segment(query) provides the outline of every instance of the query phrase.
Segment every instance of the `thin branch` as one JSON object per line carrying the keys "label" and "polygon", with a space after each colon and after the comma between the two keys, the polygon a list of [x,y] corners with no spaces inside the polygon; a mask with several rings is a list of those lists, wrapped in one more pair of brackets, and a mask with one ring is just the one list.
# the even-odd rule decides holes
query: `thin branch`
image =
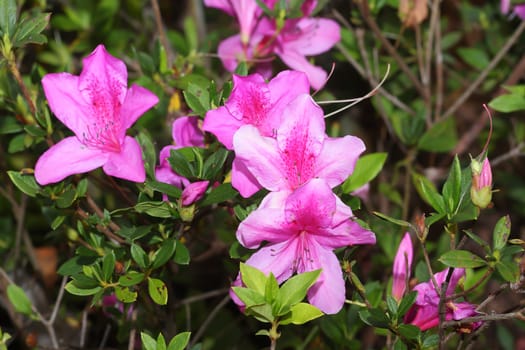
{"label": "thin branch", "polygon": [[230,288],[223,288],[221,289],[220,289],[204,293],[186,298],[178,302],[175,306],[175,307],[183,305],[189,304],[203,300],[228,293],[229,289]]}
{"label": "thin branch", "polygon": [[525,307],[515,312],[500,314],[483,315],[479,316],[468,317],[460,320],[455,321],[447,321],[442,323],[441,328],[455,327],[463,325],[470,323],[478,322],[497,321],[505,320],[514,319],[525,321]]}
{"label": "thin branch", "polygon": [[209,314],[205,321],[204,321],[194,337],[193,338],[188,346],[188,348],[192,348],[199,339],[201,338],[205,331],[208,326],[220,310],[230,301],[230,297],[228,293],[222,300],[221,300]]}
{"label": "thin branch", "polygon": [[174,57],[174,55],[169,44],[169,42],[165,33],[164,28],[163,22],[158,2],[157,0],[151,0],[151,4],[153,9],[157,30],[159,37],[159,39],[167,54],[168,66],[171,67]]}
{"label": "thin branch", "polygon": [[443,119],[451,115],[466,101],[485,79],[488,75],[497,65],[510,49],[518,40],[525,29],[525,21],[521,21],[520,25],[519,25],[515,31],[509,38],[502,48],[500,49],[496,55],[483,71],[482,71],[478,77],[452,105],[446,110],[442,116]]}

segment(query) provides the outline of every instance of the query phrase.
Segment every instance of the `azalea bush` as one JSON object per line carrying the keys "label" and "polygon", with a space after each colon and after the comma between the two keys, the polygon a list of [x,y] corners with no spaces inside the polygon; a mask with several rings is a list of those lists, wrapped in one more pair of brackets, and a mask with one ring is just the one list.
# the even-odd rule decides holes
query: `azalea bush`
{"label": "azalea bush", "polygon": [[0,252],[4,262],[0,267],[0,349],[275,349],[469,349],[483,344],[502,349],[521,348],[525,342],[524,275],[524,170],[519,159],[525,150],[524,3],[512,1],[486,3],[404,0],[331,2],[312,0],[219,0],[160,2],[156,0],[44,1],[0,0],[0,172]]}

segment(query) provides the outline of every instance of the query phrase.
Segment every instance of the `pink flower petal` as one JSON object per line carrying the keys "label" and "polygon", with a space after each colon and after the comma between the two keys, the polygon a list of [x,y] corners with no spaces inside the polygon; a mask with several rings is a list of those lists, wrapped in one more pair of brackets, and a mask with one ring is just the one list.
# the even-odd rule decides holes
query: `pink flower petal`
{"label": "pink flower petal", "polygon": [[326,71],[319,67],[312,64],[308,61],[304,55],[294,50],[283,49],[275,52],[287,66],[295,70],[304,72],[308,77],[310,84],[314,89],[318,89],[322,88],[325,84],[327,79],[327,75]]}
{"label": "pink flower petal", "polygon": [[281,208],[259,208],[251,213],[247,218],[240,223],[236,234],[239,241],[245,248],[256,249],[264,241],[272,243],[278,243],[286,241],[294,236],[289,232],[283,211]]}
{"label": "pink flower petal", "polygon": [[232,5],[231,0],[204,0],[204,2],[205,6],[210,7],[216,8],[221,10],[232,16],[234,15],[234,10]]}
{"label": "pink flower petal", "polygon": [[260,270],[267,275],[271,272],[273,273],[279,283],[281,283],[287,279],[290,278],[294,271],[293,272],[294,261],[296,257],[297,244],[297,240],[292,239],[281,243],[274,244],[270,244],[262,248],[251,256],[246,262],[246,264],[254,267]]}
{"label": "pink flower petal", "polygon": [[315,284],[309,290],[307,294],[309,302],[327,314],[334,314],[340,311],[344,304],[345,298],[345,286],[343,278],[342,271],[339,261],[336,256],[332,251],[317,244],[314,240],[310,240],[308,247],[309,250],[310,264],[307,269],[298,269],[298,273],[301,273],[318,269],[322,269],[321,275]]}
{"label": "pink flower petal", "polygon": [[62,140],[53,146],[40,156],[35,166],[35,179],[41,185],[58,182],[70,175],[84,173],[102,166],[108,159],[109,155],[98,149],[89,148],[84,145],[75,137],[69,137]]}
{"label": "pink flower petal", "polygon": [[52,73],[44,76],[42,80],[43,89],[50,108],[57,118],[80,138],[82,138],[83,134],[87,131],[87,127],[90,123],[90,107],[87,102],[79,92],[78,87],[79,77],[66,73]]}
{"label": "pink flower petal", "polygon": [[525,5],[516,5],[514,8],[514,13],[519,17],[524,20],[525,20]]}
{"label": "pink flower petal", "polygon": [[233,117],[224,106],[218,108],[207,112],[203,124],[203,130],[214,134],[217,138],[227,149],[232,150],[233,148],[233,136],[235,133],[244,123],[240,120]]}
{"label": "pink flower petal", "polygon": [[231,72],[235,71],[239,63],[240,62],[244,62],[251,58],[251,55],[247,57],[247,54],[244,49],[242,44],[240,35],[236,35],[229,37],[220,42],[219,47],[218,45],[217,53],[223,64],[226,69]]}
{"label": "pink flower petal", "polygon": [[365,146],[362,140],[356,137],[348,135],[342,138],[327,138],[325,139],[321,153],[317,159],[316,168],[316,172],[318,177],[325,179],[332,188],[342,183],[353,171],[358,158],[365,149]]}
{"label": "pink flower petal", "polygon": [[332,222],[333,215],[336,209],[336,197],[324,180],[318,179],[312,179],[302,186],[298,188],[288,196],[285,206],[286,221],[291,224],[300,225],[299,231],[305,228],[322,228],[329,227]]}
{"label": "pink flower petal", "polygon": [[181,204],[184,206],[188,206],[192,204],[202,198],[209,184],[209,181],[198,181],[200,182],[195,182],[188,185],[183,191],[181,197]]}
{"label": "pink flower petal", "polygon": [[334,21],[329,19],[319,18],[302,18],[287,30],[284,30],[280,37],[283,47],[282,51],[293,51],[301,54],[305,56],[311,56],[323,53],[331,49],[334,45],[340,41],[340,26]]}
{"label": "pink flower petal", "polygon": [[120,113],[123,122],[122,129],[124,131],[132,126],[140,116],[157,104],[159,100],[157,96],[150,91],[140,86],[133,84],[127,91],[125,99],[121,108]]}
{"label": "pink flower petal", "polygon": [[262,187],[257,180],[246,166],[244,161],[240,158],[236,157],[233,161],[232,166],[232,178],[231,182],[233,187],[240,193],[242,197],[247,198],[251,197],[254,194],[259,191]]}
{"label": "pink flower petal", "polygon": [[280,191],[288,188],[287,179],[282,175],[285,174],[283,162],[277,149],[276,141],[271,138],[261,136],[257,128],[250,125],[243,126],[235,133],[233,142],[236,156],[242,159],[245,165],[263,187],[271,191]]}
{"label": "pink flower petal", "polygon": [[401,241],[394,260],[393,271],[392,296],[398,301],[401,300],[405,292],[410,273],[411,266],[413,257],[413,250],[411,238],[409,233],[406,233]]}
{"label": "pink flower petal", "polygon": [[109,158],[107,162],[103,167],[104,172],[108,175],[136,182],[144,182],[146,177],[145,174],[145,169],[140,146],[136,140],[130,136],[126,136],[120,153],[109,153]]}
{"label": "pink flower petal", "polygon": [[175,120],[172,125],[172,137],[175,143],[178,148],[187,147],[204,147],[204,135],[198,124],[199,120],[197,117],[180,117]]}

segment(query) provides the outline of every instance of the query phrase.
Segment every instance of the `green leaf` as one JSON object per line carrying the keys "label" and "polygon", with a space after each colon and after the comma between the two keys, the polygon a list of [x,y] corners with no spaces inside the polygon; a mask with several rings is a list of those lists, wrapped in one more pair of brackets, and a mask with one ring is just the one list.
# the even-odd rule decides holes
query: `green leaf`
{"label": "green leaf", "polygon": [[477,48],[471,47],[461,47],[457,51],[462,60],[466,63],[480,71],[481,71],[489,65],[489,59],[485,51]]}
{"label": "green leaf", "polygon": [[39,193],[41,189],[39,185],[37,184],[33,175],[23,175],[22,173],[15,171],[7,171],[8,176],[16,187],[21,191],[27,195],[31,197],[35,197]]}
{"label": "green leaf", "polygon": [[270,304],[272,304],[277,297],[279,293],[279,286],[277,281],[275,277],[271,271],[266,281],[264,294],[266,301]]}
{"label": "green leaf", "polygon": [[156,154],[155,147],[150,134],[144,130],[143,130],[138,133],[136,138],[141,147],[142,152],[145,163],[144,165],[149,178],[155,178]]}
{"label": "green leaf", "polygon": [[146,182],[146,186],[154,190],[155,191],[162,193],[174,198],[180,198],[182,192],[181,189],[169,184],[150,180]]}
{"label": "green leaf", "polygon": [[172,257],[175,252],[176,248],[176,242],[173,238],[169,238],[163,242],[160,248],[155,253],[153,259],[152,269],[156,269],[162,266]]}
{"label": "green leaf", "polygon": [[246,306],[246,308],[248,308],[257,305],[261,305],[266,303],[265,300],[264,296],[253,290],[248,288],[240,287],[232,287],[233,291]]}
{"label": "green leaf", "polygon": [[198,176],[198,171],[195,170],[191,162],[192,161],[187,153],[187,148],[183,148],[179,149],[170,151],[170,157],[168,157],[168,161],[173,171],[178,174],[184,177],[189,178],[193,178]]}
{"label": "green leaf", "polygon": [[148,225],[146,226],[141,226],[123,227],[117,232],[119,235],[125,238],[130,242],[132,242],[136,240],[145,236],[151,232],[153,226],[152,225]]}
{"label": "green leaf", "polygon": [[71,206],[76,199],[76,194],[77,196],[76,190],[72,188],[69,188],[59,195],[56,200],[56,204],[58,208],[67,208]]}
{"label": "green leaf", "polygon": [[418,145],[419,149],[431,152],[447,152],[453,149],[457,142],[457,133],[454,118],[449,117],[434,124],[430,129],[425,132],[419,140]]}
{"label": "green leaf", "polygon": [[493,250],[500,250],[505,246],[510,235],[510,231],[511,227],[510,217],[507,215],[500,218],[496,224],[494,228],[493,235]]}
{"label": "green leaf", "polygon": [[102,265],[102,275],[103,281],[110,282],[113,275],[113,272],[115,268],[115,262],[116,260],[115,255],[113,251],[109,251],[111,252],[105,254],[103,258]]}
{"label": "green leaf", "polygon": [[172,339],[168,345],[168,346],[167,350],[183,350],[187,346],[190,339],[191,332],[182,332],[173,337]]}
{"label": "green leaf", "polygon": [[417,292],[415,291],[411,291],[405,295],[399,304],[397,311],[397,314],[398,318],[402,318],[414,303],[417,297]]}
{"label": "green leaf", "polygon": [[269,303],[266,303],[258,305],[253,305],[249,307],[246,307],[245,313],[246,315],[250,315],[256,318],[256,319],[261,322],[268,323],[274,322],[275,318],[272,311],[272,307]]}
{"label": "green leaf", "polygon": [[381,328],[388,328],[390,321],[385,313],[381,310],[377,308],[371,308],[373,309],[363,310],[359,311],[359,316],[363,322],[371,326]]}
{"label": "green leaf", "polygon": [[318,278],[321,272],[321,268],[320,270],[311,271],[296,275],[286,281],[280,288],[278,297],[276,301],[280,307],[280,310],[287,306],[290,307],[302,301],[305,297],[309,288],[313,285]]}
{"label": "green leaf", "polygon": [[201,202],[199,206],[205,206],[224,202],[232,199],[238,195],[238,192],[232,187],[230,183],[224,183],[211,190],[211,192],[204,197]]}
{"label": "green leaf", "polygon": [[123,302],[124,303],[132,303],[136,301],[138,293],[134,291],[132,291],[127,287],[120,286],[116,286],[115,289],[115,295],[119,301]]}
{"label": "green leaf", "polygon": [[461,169],[458,157],[455,155],[449,175],[443,187],[443,199],[446,206],[450,215],[454,214],[459,206],[460,202],[461,186],[461,180],[462,176]]}
{"label": "green leaf", "polygon": [[245,263],[240,263],[240,267],[241,277],[243,282],[246,287],[251,289],[262,295],[266,294],[265,293],[265,289],[267,280],[267,276],[259,270],[249,265],[243,264]]}
{"label": "green leaf", "polygon": [[505,281],[509,282],[514,283],[518,281],[520,277],[520,272],[519,267],[517,263],[513,261],[498,261],[495,265],[496,270],[501,276]]}
{"label": "green leaf", "polygon": [[415,187],[421,198],[440,214],[446,213],[445,205],[443,198],[437,191],[433,183],[424,176],[414,172],[412,174],[412,179]]}
{"label": "green leaf", "polygon": [[176,246],[174,260],[174,262],[180,265],[188,265],[190,261],[190,253],[188,249],[184,244],[179,241]]}
{"label": "green leaf", "polygon": [[16,24],[17,14],[17,7],[16,0],[0,0],[0,34],[7,34],[10,38],[13,33],[14,28]]}
{"label": "green leaf", "polygon": [[200,86],[193,83],[189,83],[187,89],[182,92],[188,105],[193,112],[203,117],[210,108],[210,102],[209,91],[207,90],[208,86]]}
{"label": "green leaf", "polygon": [[16,311],[25,315],[30,316],[33,314],[32,305],[30,300],[27,296],[22,288],[14,284],[9,284],[7,288],[7,295],[11,303],[14,307]]}
{"label": "green leaf", "polygon": [[464,230],[463,232],[470,238],[479,245],[484,248],[484,249],[487,254],[490,254],[491,253],[491,249],[488,243],[486,242],[480,237],[475,234],[469,230]]}
{"label": "green leaf", "polygon": [[443,254],[438,260],[447,266],[457,268],[474,268],[484,266],[488,263],[476,255],[468,251],[464,250],[452,250]]}
{"label": "green leaf", "polygon": [[490,107],[499,112],[505,113],[509,113],[518,111],[525,110],[525,95],[508,94],[504,94],[493,99],[489,104]]}
{"label": "green leaf", "polygon": [[157,343],[155,339],[146,333],[142,332],[141,333],[141,339],[144,350],[157,350]]}
{"label": "green leaf", "polygon": [[168,202],[162,201],[147,201],[145,202],[137,203],[134,208],[138,213],[144,213],[148,215],[153,217],[164,218],[170,218],[174,216],[174,210]]}
{"label": "green leaf", "polygon": [[292,306],[289,314],[282,318],[279,324],[284,325],[292,323],[296,325],[300,325],[322,316],[323,312],[316,307],[310,304],[306,303],[299,303]]}
{"label": "green leaf", "polygon": [[144,269],[148,267],[149,263],[149,259],[146,253],[140,245],[133,243],[130,249],[131,255],[133,259],[138,265],[140,267]]}
{"label": "green leaf", "polygon": [[387,295],[386,300],[387,308],[391,316],[392,317],[398,314],[398,306],[397,302],[391,295]]}
{"label": "green leaf", "polygon": [[362,156],[358,159],[353,172],[343,184],[342,189],[344,193],[349,193],[361,187],[376,177],[383,167],[387,157],[387,153],[373,153]]}
{"label": "green leaf", "polygon": [[57,273],[62,276],[68,276],[75,275],[82,272],[82,265],[90,265],[94,263],[98,258],[95,256],[83,256],[79,255],[72,258],[63,263],[58,269]]}
{"label": "green leaf", "polygon": [[374,214],[382,219],[402,227],[409,227],[412,225],[408,222],[403,220],[393,218],[387,215],[377,212],[373,212]]}
{"label": "green leaf", "polygon": [[398,333],[399,331],[400,335],[407,339],[412,340],[416,339],[420,336],[421,332],[419,328],[416,326],[409,324],[400,324],[398,328]]}
{"label": "green leaf", "polygon": [[203,174],[202,178],[208,180],[213,180],[222,170],[225,162],[229,154],[227,150],[223,148],[220,148],[209,157],[208,157],[204,163],[203,170]]}
{"label": "green leaf", "polygon": [[140,272],[135,271],[131,270],[133,271],[129,271],[124,275],[120,276],[118,281],[121,286],[127,287],[135,285],[140,283],[144,280],[145,274]]}
{"label": "green leaf", "polygon": [[161,280],[154,278],[148,277],[148,291],[151,298],[156,304],[161,305],[166,305],[168,298],[168,291],[165,283]]}
{"label": "green leaf", "polygon": [[30,43],[37,44],[43,44],[47,42],[47,38],[43,35],[41,33],[49,23],[50,13],[39,13],[30,17],[23,15],[19,23],[13,36],[12,42],[14,47],[21,47],[25,45]]}
{"label": "green leaf", "polygon": [[79,296],[86,296],[93,295],[104,289],[100,286],[98,286],[90,288],[82,288],[75,285],[76,280],[72,280],[66,284],[65,289],[71,294]]}

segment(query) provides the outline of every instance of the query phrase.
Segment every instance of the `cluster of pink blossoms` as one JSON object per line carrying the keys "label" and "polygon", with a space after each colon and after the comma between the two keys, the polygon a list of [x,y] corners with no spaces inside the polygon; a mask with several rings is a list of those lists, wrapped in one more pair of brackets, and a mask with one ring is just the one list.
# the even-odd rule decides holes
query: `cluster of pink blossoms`
{"label": "cluster of pink blossoms", "polygon": [[[516,4],[518,5],[513,5],[512,13],[522,19],[525,19],[525,4]],[[504,14],[508,14],[511,10],[511,0],[501,0],[500,7],[502,13]]]}
{"label": "cluster of pink blossoms", "polygon": [[[218,54],[226,69],[233,72],[241,61],[256,65],[258,73],[267,78],[271,76],[271,60],[273,55],[277,55],[286,65],[293,69],[305,72],[313,88],[319,89],[326,83],[327,73],[321,68],[310,63],[306,57],[323,53],[332,48],[340,39],[340,29],[338,24],[333,20],[322,18],[309,18],[317,4],[317,0],[305,0],[299,10],[301,15],[296,18],[277,20],[266,16],[255,0],[204,0],[207,6],[217,8],[236,18],[240,28],[240,33],[228,38],[221,42],[218,48]],[[283,2],[275,0],[260,0],[270,9],[274,9]],[[287,5],[291,2],[286,0]]]}
{"label": "cluster of pink blossoms", "polygon": [[[420,283],[412,289],[418,293],[414,304],[405,316],[404,322],[418,327],[423,331],[435,327],[439,325],[439,310],[440,294],[436,289],[432,280],[426,282]],[[400,301],[405,293],[407,284],[409,279],[413,256],[413,248],[410,236],[407,232],[401,242],[394,260],[393,273],[392,295],[395,300]],[[445,318],[447,321],[452,320],[460,320],[468,317],[477,316],[476,305],[465,302],[457,302],[450,300],[445,302],[446,313]],[[445,295],[446,299],[452,296],[460,279],[465,276],[465,270],[462,268],[456,268],[452,273],[450,279]],[[440,289],[448,276],[449,269],[434,274],[433,278]],[[470,326],[474,329],[478,328],[482,322],[475,322]]]}
{"label": "cluster of pink blossoms", "polygon": [[345,298],[345,287],[340,263],[332,250],[350,245],[375,243],[375,234],[361,227],[354,219],[352,211],[331,191],[350,175],[360,154],[366,149],[360,138],[352,136],[333,138],[326,136],[323,111],[312,99],[308,93],[310,87],[305,73],[294,71],[284,71],[267,83],[258,73],[246,77],[234,76],[234,86],[231,94],[225,105],[207,113],[203,126],[204,130],[211,132],[228,148],[234,150],[235,156],[232,172],[232,185],[246,198],[263,188],[270,191],[256,210],[240,223],[236,236],[242,245],[251,249],[260,248],[246,263],[266,273],[272,273],[280,283],[297,273],[322,269],[321,276],[308,292],[308,300],[325,313],[336,313],[342,308]]}

